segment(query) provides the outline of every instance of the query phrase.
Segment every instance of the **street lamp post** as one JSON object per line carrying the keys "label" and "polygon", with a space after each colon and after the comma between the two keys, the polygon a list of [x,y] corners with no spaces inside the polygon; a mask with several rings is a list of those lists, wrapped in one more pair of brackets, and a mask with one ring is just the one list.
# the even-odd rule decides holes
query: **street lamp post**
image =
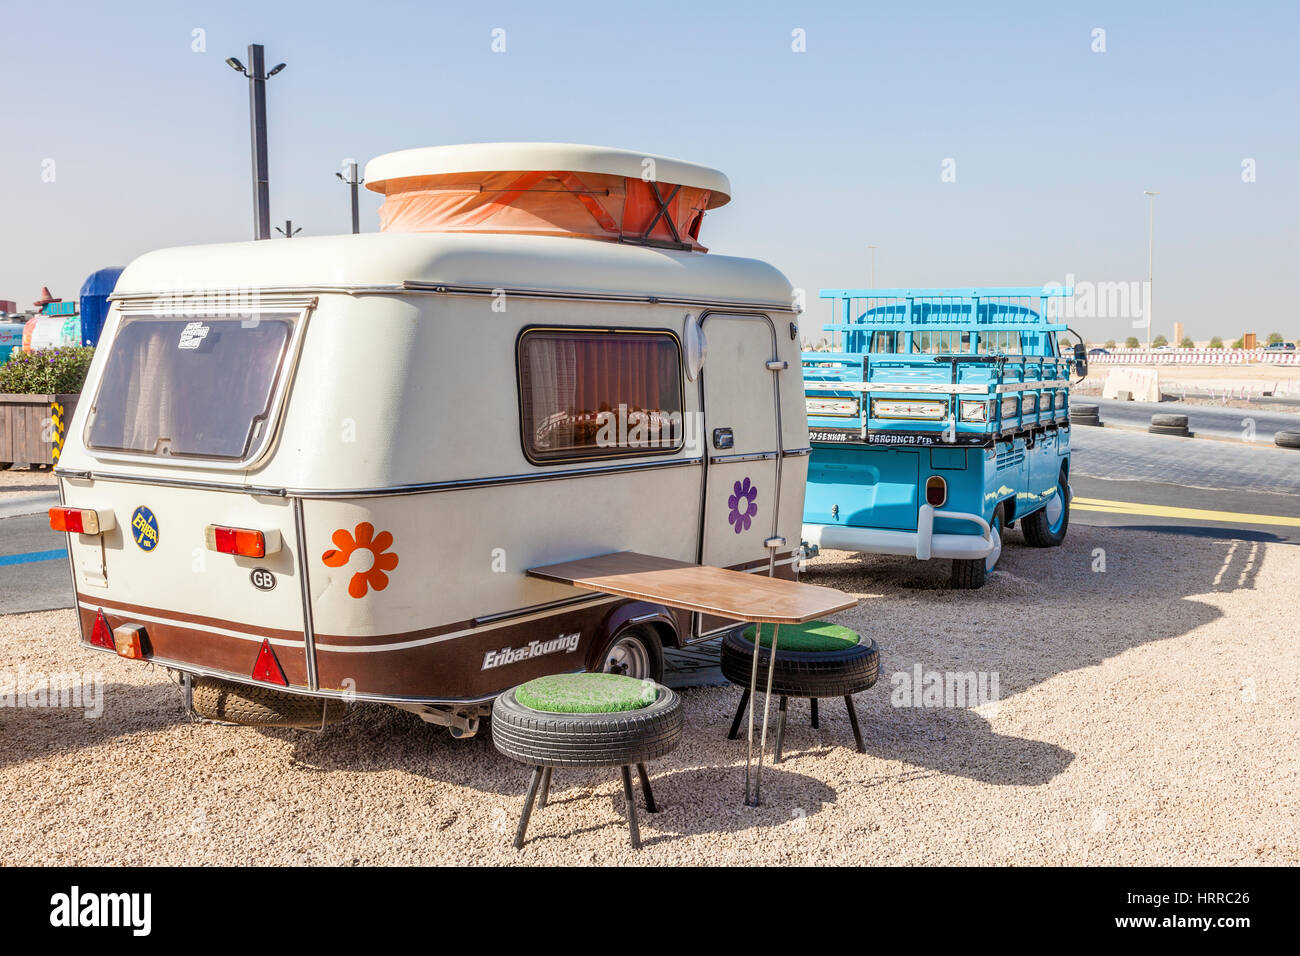
{"label": "street lamp post", "polygon": [[875,273],[875,251],[879,246],[870,243],[867,248],[870,250],[870,287],[874,289],[875,285],[874,277]]}
{"label": "street lamp post", "polygon": [[1153,252],[1153,237],[1154,197],[1160,193],[1144,189],[1144,193],[1149,199],[1149,220],[1148,253],[1147,316],[1147,349],[1151,349],[1152,316]]}
{"label": "street lamp post", "polygon": [[225,61],[230,67],[248,78],[250,99],[250,133],[251,137],[254,209],[254,239],[269,239],[271,235],[269,198],[269,168],[267,139],[265,81],[285,68],[286,64],[280,63],[267,73],[264,66],[264,47],[260,44],[250,44],[248,48],[249,66],[245,67],[237,58],[231,57]]}
{"label": "street lamp post", "polygon": [[342,173],[336,172],[336,176],[350,187],[352,234],[360,234],[358,188],[363,181],[358,178],[358,164],[354,162],[348,162],[348,174],[346,178]]}

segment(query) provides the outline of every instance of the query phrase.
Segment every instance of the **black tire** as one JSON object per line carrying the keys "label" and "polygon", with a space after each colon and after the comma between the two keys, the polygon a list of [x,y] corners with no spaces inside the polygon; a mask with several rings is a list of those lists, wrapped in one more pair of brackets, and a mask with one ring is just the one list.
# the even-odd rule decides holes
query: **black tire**
{"label": "black tire", "polygon": [[1188,428],[1188,416],[1183,414],[1174,414],[1160,413],[1151,416],[1150,424],[1153,426],[1173,427],[1185,430]]}
{"label": "black tire", "polygon": [[14,462],[4,462],[0,461],[0,471],[7,470],[11,468]]}
{"label": "black tire", "polygon": [[1275,445],[1286,448],[1300,448],[1300,431],[1280,431],[1274,434]]}
{"label": "black tire", "polygon": [[1100,406],[1093,404],[1078,404],[1070,403],[1069,408],[1071,417],[1090,417],[1095,418],[1099,416]]}
{"label": "black tire", "polygon": [[308,728],[338,721],[346,715],[346,705],[343,701],[281,692],[273,689],[225,681],[209,677],[195,677],[192,687],[192,705],[195,713],[205,719],[248,726]]}
{"label": "black tire", "polygon": [[[651,626],[637,625],[622,629],[610,637],[599,653],[593,656],[588,667],[589,672],[621,673],[640,679],[647,679],[662,684],[664,669],[664,652],[658,630]],[[648,672],[644,674],[629,674],[626,670],[608,669],[606,662],[614,648],[622,641],[634,641],[639,643],[647,655]]]}
{"label": "black tire", "polygon": [[1152,434],[1173,436],[1178,437],[1191,437],[1191,434],[1185,426],[1179,426],[1159,425],[1153,424],[1148,426],[1148,432]]}
{"label": "black tire", "polygon": [[[978,559],[953,559],[950,577],[950,588],[956,590],[975,590],[984,587],[991,569],[987,568],[987,558]],[[992,519],[996,524],[1000,539],[1005,528],[1003,516],[1005,507],[1000,503],[995,507]]]}
{"label": "black tire", "polygon": [[1021,518],[1021,528],[1027,544],[1037,548],[1059,547],[1065,539],[1069,523],[1069,503],[1068,484],[1063,471],[1058,478],[1057,493],[1061,495],[1064,509],[1059,527],[1053,531],[1045,506]]}
{"label": "black tire", "polygon": [[591,714],[554,713],[532,710],[516,700],[514,687],[498,696],[492,709],[492,743],[501,754],[528,765],[548,767],[592,767],[627,766],[655,759],[672,751],[679,744],[683,730],[683,715],[680,697],[669,688],[658,684],[658,699],[649,706],[635,711]]}
{"label": "black tire", "polygon": [[[848,696],[869,688],[875,684],[879,675],[879,653],[875,640],[860,636],[858,645],[840,651],[822,652],[801,652],[781,650],[779,636],[775,669],[772,676],[773,694],[806,698],[824,698]],[[754,645],[742,638],[741,629],[728,632],[724,637],[721,650],[721,671],[728,680],[742,687],[750,687]],[[765,690],[771,651],[767,648],[760,648],[759,665],[760,690]]]}

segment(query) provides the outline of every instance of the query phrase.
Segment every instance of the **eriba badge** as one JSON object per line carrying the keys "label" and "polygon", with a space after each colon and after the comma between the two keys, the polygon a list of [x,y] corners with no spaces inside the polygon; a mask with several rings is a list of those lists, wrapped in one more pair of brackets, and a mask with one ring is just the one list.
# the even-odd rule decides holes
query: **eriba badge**
{"label": "eriba badge", "polygon": [[135,542],[143,551],[150,552],[156,548],[159,541],[159,529],[157,520],[149,508],[142,506],[136,508],[133,514],[131,524],[131,531]]}

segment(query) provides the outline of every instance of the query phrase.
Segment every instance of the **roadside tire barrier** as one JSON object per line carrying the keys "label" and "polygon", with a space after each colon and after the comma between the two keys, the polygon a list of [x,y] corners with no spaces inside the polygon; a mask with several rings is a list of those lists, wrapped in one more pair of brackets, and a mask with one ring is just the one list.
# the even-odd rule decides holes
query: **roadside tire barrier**
{"label": "roadside tire barrier", "polygon": [[1155,414],[1151,416],[1150,424],[1154,426],[1173,427],[1185,430],[1188,428],[1188,416],[1184,414],[1162,414]]}
{"label": "roadside tire barrier", "polygon": [[1192,433],[1184,426],[1170,426],[1153,424],[1148,427],[1149,434],[1176,436],[1174,437],[1192,437]]}
{"label": "roadside tire barrier", "polygon": [[[779,695],[808,698],[839,697],[848,696],[869,688],[875,684],[879,675],[879,651],[874,639],[860,635],[858,644],[842,650],[804,652],[781,649],[779,632],[775,669],[772,676],[772,692]],[[724,636],[721,651],[721,671],[728,680],[744,688],[749,687],[755,646],[734,630]],[[759,651],[759,676],[764,685],[771,656],[770,648],[762,647]]]}
{"label": "roadside tire barrier", "polygon": [[208,677],[195,677],[192,686],[192,706],[195,714],[205,719],[248,726],[318,728],[324,723],[335,723],[346,715],[345,702],[281,692],[270,688],[239,684]]}
{"label": "roadside tire barrier", "polygon": [[1279,431],[1274,436],[1275,445],[1285,448],[1300,448],[1300,431]]}
{"label": "roadside tire barrier", "polygon": [[683,715],[680,697],[667,686],[655,685],[659,695],[654,702],[639,710],[601,713],[558,713],[535,710],[519,702],[514,688],[498,696],[492,709],[492,741],[497,750],[506,756],[534,767],[599,767],[636,765],[667,754],[679,744],[683,730]]}

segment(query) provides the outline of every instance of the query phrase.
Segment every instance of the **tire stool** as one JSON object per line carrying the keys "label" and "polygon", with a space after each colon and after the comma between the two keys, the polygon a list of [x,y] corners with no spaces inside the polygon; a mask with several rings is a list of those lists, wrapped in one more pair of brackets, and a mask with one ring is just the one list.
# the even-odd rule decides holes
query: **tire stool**
{"label": "tire stool", "polygon": [[655,682],[606,673],[555,674],[536,679],[500,694],[493,704],[491,729],[493,742],[498,752],[533,768],[513,846],[522,848],[531,813],[540,791],[540,808],[546,806],[553,768],[620,767],[632,848],[641,847],[631,776],[632,767],[636,767],[648,812],[657,812],[645,763],[671,752],[682,737],[683,717],[680,698],[670,689]]}
{"label": "tire stool", "polygon": [[[783,625],[780,629],[771,690],[780,696],[774,763],[781,761],[789,697],[808,698],[811,702],[811,727],[819,728],[819,698],[844,697],[858,752],[865,752],[852,695],[875,685],[879,672],[879,654],[875,640],[861,636],[849,628],[823,621],[816,621],[798,625]],[[750,701],[750,684],[755,648],[755,625],[728,633],[723,639],[721,653],[721,671],[728,680],[744,688],[728,737],[736,740],[745,710]],[[760,640],[759,674],[763,674],[771,662],[771,634],[766,632]]]}

